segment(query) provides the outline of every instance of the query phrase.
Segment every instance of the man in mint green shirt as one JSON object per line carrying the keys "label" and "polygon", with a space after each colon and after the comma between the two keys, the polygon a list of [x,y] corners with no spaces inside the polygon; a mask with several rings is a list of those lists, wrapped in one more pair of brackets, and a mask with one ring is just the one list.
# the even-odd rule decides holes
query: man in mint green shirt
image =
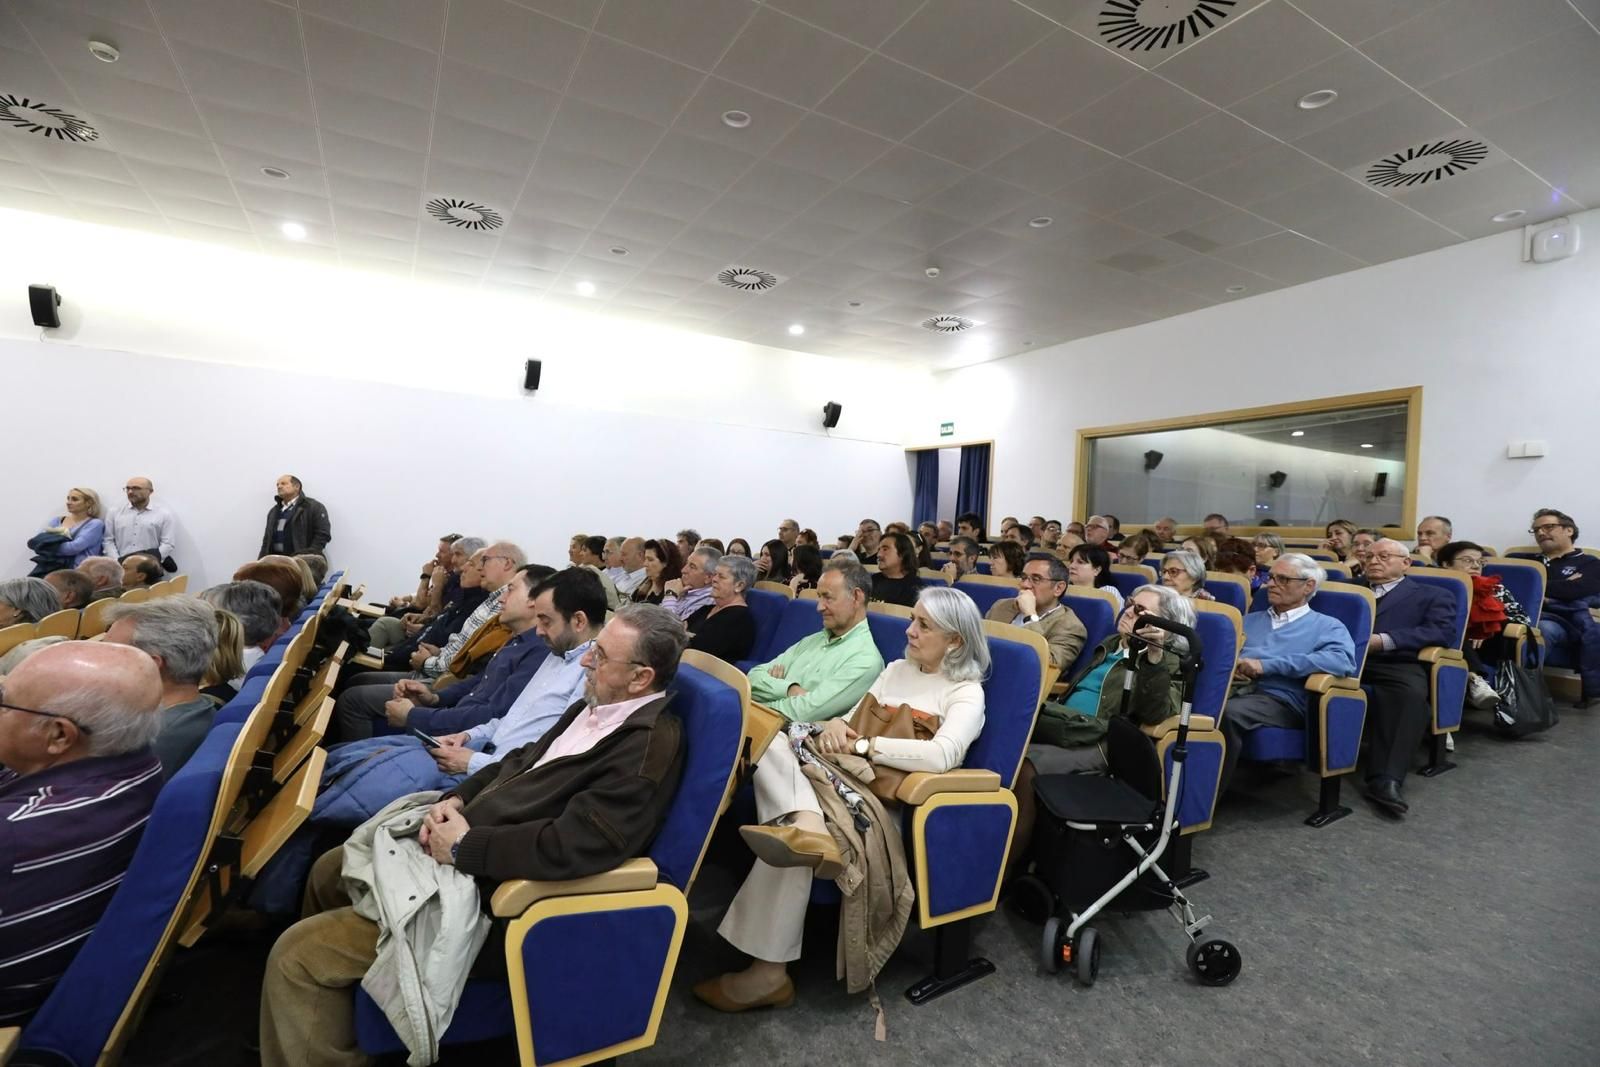
{"label": "man in mint green shirt", "polygon": [[866,620],[866,605],[871,586],[871,575],[858,562],[827,566],[818,583],[818,611],[823,621],[824,631],[804,638],[770,662],[756,666],[749,673],[752,699],[795,721],[817,722],[851,712],[885,667]]}

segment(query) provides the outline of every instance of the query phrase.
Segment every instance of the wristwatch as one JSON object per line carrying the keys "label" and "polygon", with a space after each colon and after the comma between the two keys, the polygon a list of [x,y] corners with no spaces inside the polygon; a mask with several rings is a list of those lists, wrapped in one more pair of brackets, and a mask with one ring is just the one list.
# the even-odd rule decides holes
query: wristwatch
{"label": "wristwatch", "polygon": [[855,752],[858,756],[867,757],[871,749],[871,739],[862,737],[856,740],[853,747]]}

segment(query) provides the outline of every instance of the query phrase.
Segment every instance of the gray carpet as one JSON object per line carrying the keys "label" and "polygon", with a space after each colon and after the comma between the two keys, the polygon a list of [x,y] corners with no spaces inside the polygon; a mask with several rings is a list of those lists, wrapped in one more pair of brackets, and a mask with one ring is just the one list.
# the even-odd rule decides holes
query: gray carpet
{"label": "gray carpet", "polygon": [[[794,971],[801,996],[793,1008],[726,1018],[692,1000],[689,984],[741,962],[715,934],[715,923],[741,872],[709,863],[693,896],[694,916],[657,1045],[627,1062],[775,1067],[857,1057],[870,1064],[1026,1064],[1056,1062],[1114,1065],[1354,1064],[1549,1067],[1591,1067],[1600,1060],[1600,839],[1595,770],[1600,764],[1600,713],[1564,710],[1564,721],[1550,734],[1510,744],[1470,729],[1461,739],[1455,772],[1407,782],[1412,814],[1399,824],[1377,814],[1346,788],[1353,815],[1320,831],[1301,825],[1315,801],[1315,781],[1308,775],[1247,768],[1194,850],[1194,863],[1212,873],[1190,896],[1243,951],[1244,973],[1229,988],[1201,988],[1185,969],[1181,929],[1164,911],[1106,917],[1100,981],[1090,990],[1036,969],[1039,928],[1005,912],[979,923],[975,947],[998,965],[998,973],[922,1008],[912,1007],[901,995],[927,968],[931,940],[914,931],[879,981],[889,1039],[873,1042],[873,1016],[865,997],[846,997],[833,977],[832,927],[825,912],[809,925],[807,957]],[[128,1059],[137,1064],[251,1062],[238,1048],[253,1026],[261,938],[214,944],[175,966]],[[514,1063],[514,1049],[498,1044],[453,1051],[445,1064]]]}

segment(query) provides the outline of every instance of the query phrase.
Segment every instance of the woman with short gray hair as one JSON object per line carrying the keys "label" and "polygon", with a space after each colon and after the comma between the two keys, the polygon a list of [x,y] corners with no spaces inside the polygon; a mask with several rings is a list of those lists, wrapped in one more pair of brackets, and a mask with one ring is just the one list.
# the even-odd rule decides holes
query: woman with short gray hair
{"label": "woman with short gray hair", "polygon": [[756,636],[755,619],[747,604],[746,595],[755,582],[757,574],[754,562],[748,557],[728,554],[721,556],[714,567],[711,580],[712,606],[708,615],[700,621],[691,637],[688,647],[711,655],[730,663],[735,663],[748,657],[754,645]]}
{"label": "woman with short gray hair", "polygon": [[1161,570],[1162,585],[1175,590],[1185,598],[1210,600],[1215,598],[1203,588],[1206,577],[1206,563],[1198,553],[1185,550],[1178,550],[1165,554]]}
{"label": "woman with short gray hair", "polygon": [[60,600],[54,588],[42,578],[26,577],[0,581],[0,628],[23,623],[36,623],[47,616],[61,610]]}

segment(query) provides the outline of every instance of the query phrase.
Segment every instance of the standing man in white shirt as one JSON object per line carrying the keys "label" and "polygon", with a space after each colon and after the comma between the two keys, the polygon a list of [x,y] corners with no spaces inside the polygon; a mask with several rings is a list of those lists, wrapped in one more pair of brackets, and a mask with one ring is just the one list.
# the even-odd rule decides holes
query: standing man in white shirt
{"label": "standing man in white shirt", "polygon": [[147,477],[132,477],[125,484],[126,504],[117,507],[106,517],[103,555],[120,561],[133,554],[146,554],[157,557],[166,573],[174,573],[178,568],[173,559],[174,547],[174,519],[170,510],[152,501],[153,483]]}

